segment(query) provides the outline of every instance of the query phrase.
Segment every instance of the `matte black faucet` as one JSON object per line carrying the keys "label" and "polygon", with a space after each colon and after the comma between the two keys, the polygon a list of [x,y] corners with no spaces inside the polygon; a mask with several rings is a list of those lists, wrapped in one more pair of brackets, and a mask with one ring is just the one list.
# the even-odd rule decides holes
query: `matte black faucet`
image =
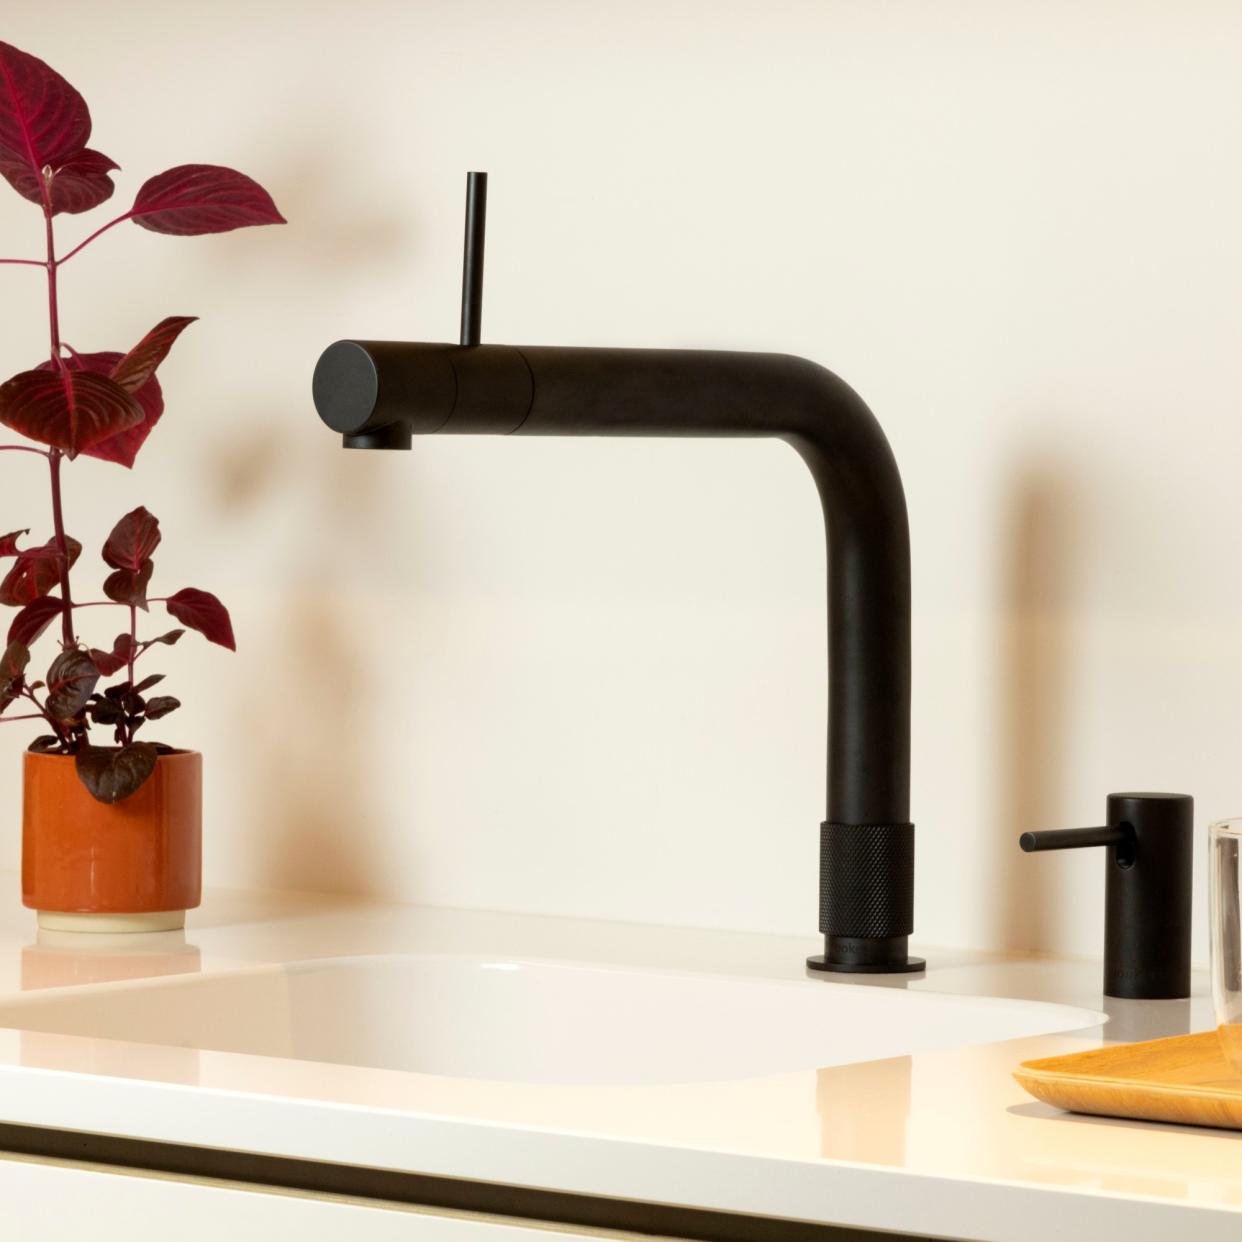
{"label": "matte black faucet", "polygon": [[415,434],[721,437],[776,437],[796,448],[812,472],[823,506],[827,536],[829,709],[827,763],[827,817],[821,828],[819,913],[825,953],[807,962],[816,970],[869,973],[923,970],[924,963],[906,951],[913,927],[914,830],[909,818],[910,694],[910,557],[906,501],[894,456],[877,420],[854,391],[832,373],[800,357],[762,353],[479,345],[486,174],[471,173],[469,181],[460,345],[342,340],[326,348],[315,369],[312,392],[319,415],[351,448],[408,449]]}

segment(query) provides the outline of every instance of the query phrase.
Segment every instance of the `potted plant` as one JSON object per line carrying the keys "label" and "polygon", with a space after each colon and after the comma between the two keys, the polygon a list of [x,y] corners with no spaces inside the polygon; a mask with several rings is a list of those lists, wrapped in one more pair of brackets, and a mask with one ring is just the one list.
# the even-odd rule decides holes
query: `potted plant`
{"label": "potted plant", "polygon": [[[129,469],[164,411],[156,370],[192,317],[166,317],[128,351],[79,352],[62,337],[58,282],[59,269],[108,230],[126,221],[153,232],[185,236],[284,222],[267,191],[231,168],[201,164],[179,165],[145,181],[129,208],[59,256],[55,219],[96,209],[113,195],[114,160],[89,147],[91,118],[83,96],[42,60],[0,42],[0,176],[43,213],[46,257],[0,259],[0,264],[44,269],[50,346],[48,358],[0,385],[0,424],[36,443],[0,445],[0,451],[41,463],[48,475],[50,534],[41,542],[26,530],[0,535],[0,605],[15,610],[0,648],[0,722],[39,721],[40,732],[23,757],[23,902],[38,911],[42,926],[99,930],[152,930],[176,927],[200,900],[201,755],[159,743],[149,726],[181,706],[150,667],[150,654],[177,642],[188,627],[228,650],[236,649],[229,613],[215,595],[191,587],[158,597],[150,593],[154,554],[161,538],[158,520],[142,506],[124,515],[102,542],[103,598],[75,599],[73,573],[84,546],[65,529],[61,466],[82,454]],[[116,612],[111,641],[96,648],[80,632],[79,618],[102,619]],[[50,629],[59,646],[41,676],[30,648]],[[151,606],[162,606],[179,626],[147,628]]]}

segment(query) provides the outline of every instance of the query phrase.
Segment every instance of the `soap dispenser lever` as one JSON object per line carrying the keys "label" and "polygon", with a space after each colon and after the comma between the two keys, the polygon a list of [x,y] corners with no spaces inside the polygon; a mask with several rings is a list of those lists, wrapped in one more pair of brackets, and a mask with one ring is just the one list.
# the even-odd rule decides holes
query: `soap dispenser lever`
{"label": "soap dispenser lever", "polygon": [[1025,852],[1105,846],[1105,930],[1104,994],[1111,997],[1139,999],[1177,999],[1189,997],[1193,871],[1193,798],[1184,794],[1130,793],[1109,795],[1106,826],[1022,833],[1018,842]]}
{"label": "soap dispenser lever", "polygon": [[1022,834],[1019,840],[1020,847],[1027,853],[1055,850],[1105,846],[1128,847],[1133,851],[1134,833],[1125,825],[1114,827],[1106,826],[1060,830],[1030,831]]}

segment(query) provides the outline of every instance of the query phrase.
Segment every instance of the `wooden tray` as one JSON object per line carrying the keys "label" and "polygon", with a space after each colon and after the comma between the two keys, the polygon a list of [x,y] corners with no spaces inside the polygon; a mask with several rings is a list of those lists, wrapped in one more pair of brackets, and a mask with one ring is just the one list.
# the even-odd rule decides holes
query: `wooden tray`
{"label": "wooden tray", "polygon": [[1183,1124],[1242,1129],[1242,1078],[1226,1059],[1215,1031],[1113,1046],[1091,1051],[1024,1062],[1013,1075],[1032,1096],[1062,1109],[1084,1113]]}

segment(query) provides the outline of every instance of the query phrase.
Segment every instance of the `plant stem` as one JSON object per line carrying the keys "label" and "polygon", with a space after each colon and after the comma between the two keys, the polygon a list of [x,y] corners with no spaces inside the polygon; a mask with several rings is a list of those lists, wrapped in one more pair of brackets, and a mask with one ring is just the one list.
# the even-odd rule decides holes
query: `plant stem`
{"label": "plant stem", "polygon": [[51,350],[51,358],[54,365],[65,371],[65,364],[61,354],[58,310],[57,267],[54,242],[53,219],[50,209],[45,208],[45,225],[47,254],[46,267],[47,271],[49,322]]}
{"label": "plant stem", "polygon": [[[67,648],[74,644],[68,549],[64,525],[60,478],[61,450],[52,447],[48,454],[50,470],[52,508],[56,545],[60,559],[61,596],[65,604],[62,616],[62,644]],[[52,363],[66,373],[66,365],[61,355],[57,292],[57,265],[54,242],[53,219],[46,192],[44,209],[46,232],[49,327]]]}
{"label": "plant stem", "polygon": [[23,692],[23,697],[29,700],[38,710],[37,716],[27,717],[44,719],[57,736],[63,745],[68,745],[68,738],[58,722],[50,716],[44,704],[40,703],[33,690],[26,688]]}
{"label": "plant stem", "polygon": [[[109,600],[101,601],[71,602],[69,607],[73,609],[79,609],[104,606],[113,607],[126,607],[129,606],[119,601]],[[149,597],[147,603],[153,603],[166,602],[168,597]]]}
{"label": "plant stem", "polygon": [[13,258],[0,258],[0,264],[24,265],[44,267],[45,263],[40,260],[23,259]]}
{"label": "plant stem", "polygon": [[137,627],[137,608],[132,603],[129,607],[130,619],[130,642],[128,664],[128,679],[132,687],[134,683],[134,664],[136,655],[137,639],[136,631]]}
{"label": "plant stem", "polygon": [[127,213],[112,220],[98,229],[66,254],[59,262],[64,263],[73,257],[103,233],[118,224],[130,218],[132,213]]}
{"label": "plant stem", "polygon": [[59,555],[61,595],[64,605],[62,617],[62,645],[67,648],[74,645],[74,630],[72,616],[74,605],[71,597],[68,547],[64,524],[60,480],[61,451],[54,449],[49,455],[53,520],[56,544]]}
{"label": "plant stem", "polygon": [[0,717],[0,724],[21,721],[40,719],[46,720],[46,716],[41,712],[12,716],[8,716]]}
{"label": "plant stem", "polygon": [[18,451],[37,454],[45,457],[49,457],[49,451],[26,446],[10,445],[0,445],[0,451]]}

